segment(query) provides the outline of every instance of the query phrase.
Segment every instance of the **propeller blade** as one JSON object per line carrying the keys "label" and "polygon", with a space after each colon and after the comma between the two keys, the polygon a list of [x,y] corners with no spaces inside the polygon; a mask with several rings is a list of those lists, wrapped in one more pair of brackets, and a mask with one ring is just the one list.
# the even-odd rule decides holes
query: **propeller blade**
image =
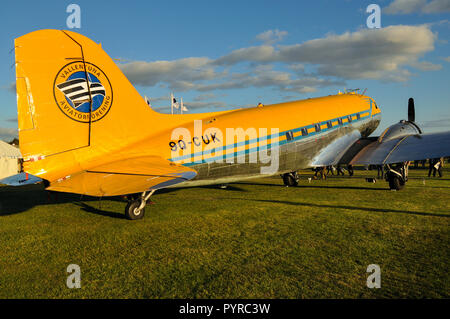
{"label": "propeller blade", "polygon": [[414,100],[413,98],[409,98],[408,103],[408,121],[413,122],[415,121],[415,111]]}

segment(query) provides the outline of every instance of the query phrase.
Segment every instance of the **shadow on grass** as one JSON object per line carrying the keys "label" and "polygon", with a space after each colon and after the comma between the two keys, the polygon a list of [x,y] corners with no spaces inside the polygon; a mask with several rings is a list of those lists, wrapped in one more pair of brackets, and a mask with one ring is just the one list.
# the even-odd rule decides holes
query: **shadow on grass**
{"label": "shadow on grass", "polygon": [[342,209],[358,211],[366,211],[386,213],[399,213],[424,216],[442,217],[449,218],[450,216],[445,214],[431,213],[412,211],[401,210],[389,209],[378,208],[364,207],[346,206],[342,205],[329,205],[309,203],[297,202],[286,201],[278,200],[266,200],[235,198],[229,198],[232,199],[249,200],[259,202],[279,204],[289,205],[296,206],[313,207],[320,208],[325,208]]}
{"label": "shadow on grass", "polygon": [[196,188],[211,189],[220,189],[226,191],[233,191],[244,192],[248,192],[248,190],[239,187],[233,186],[237,183],[232,183],[234,184],[226,184],[225,187],[221,187],[220,185],[211,185],[199,186]]}
{"label": "shadow on grass", "polygon": [[334,189],[345,189],[362,190],[381,191],[389,191],[389,188],[381,188],[367,187],[347,186],[333,186],[315,185],[300,185],[296,187],[303,188],[315,188]]}
{"label": "shadow on grass", "polygon": [[[220,185],[214,185],[196,186],[192,186],[180,188],[176,187],[170,188],[158,189],[155,195],[160,194],[166,194],[181,190],[182,189],[208,189],[215,190],[213,189],[222,190],[225,192],[227,191],[244,192],[249,192],[248,190],[238,187],[234,186],[232,186],[238,183],[232,183],[234,184],[232,185],[227,183],[225,188],[221,188]],[[242,185],[246,185],[243,182]]]}
{"label": "shadow on grass", "polygon": [[[0,217],[3,216],[21,213],[26,211],[36,206],[43,205],[52,205],[57,204],[86,202],[99,200],[99,198],[76,194],[53,192],[46,191],[42,185],[30,185],[22,188],[0,187]],[[121,201],[123,200],[119,197],[108,197],[108,200]]]}
{"label": "shadow on grass", "polygon": [[[291,188],[314,188],[335,189],[346,189],[363,190],[384,191],[386,191],[390,189],[388,188],[381,188],[367,187],[347,186],[343,186],[321,185],[315,185],[311,184],[305,185],[300,184],[300,185]],[[281,188],[286,186],[280,183],[281,184],[265,183],[253,183],[247,182],[249,183],[232,183],[235,184],[247,185],[264,186],[277,187]],[[320,183],[320,181],[316,181],[315,183]]]}
{"label": "shadow on grass", "polygon": [[96,208],[87,204],[83,202],[76,202],[75,205],[80,206],[83,211],[94,214],[103,216],[117,218],[121,219],[125,219],[125,215],[117,212],[105,211],[101,209]]}

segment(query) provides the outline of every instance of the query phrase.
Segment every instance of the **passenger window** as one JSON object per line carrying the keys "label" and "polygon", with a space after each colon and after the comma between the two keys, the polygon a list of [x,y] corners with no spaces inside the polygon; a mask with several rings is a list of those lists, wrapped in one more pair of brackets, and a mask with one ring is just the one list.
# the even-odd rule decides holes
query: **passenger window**
{"label": "passenger window", "polygon": [[342,119],[340,117],[338,120],[338,124],[341,125],[343,125]]}
{"label": "passenger window", "polygon": [[358,120],[360,119],[360,115],[359,112],[356,116]]}
{"label": "passenger window", "polygon": [[303,136],[307,136],[308,135],[308,131],[307,128],[303,128],[301,129],[302,135]]}
{"label": "passenger window", "polygon": [[315,124],[315,130],[316,132],[320,132],[321,130],[320,124]]}
{"label": "passenger window", "polygon": [[332,128],[332,124],[331,121],[328,121],[327,124],[327,126],[329,129]]}
{"label": "passenger window", "polygon": [[286,131],[286,138],[289,142],[290,141],[294,139],[293,134],[293,132],[292,131],[288,131],[287,133]]}
{"label": "passenger window", "polygon": [[352,122],[352,117],[350,114],[348,117],[347,115],[348,122]]}

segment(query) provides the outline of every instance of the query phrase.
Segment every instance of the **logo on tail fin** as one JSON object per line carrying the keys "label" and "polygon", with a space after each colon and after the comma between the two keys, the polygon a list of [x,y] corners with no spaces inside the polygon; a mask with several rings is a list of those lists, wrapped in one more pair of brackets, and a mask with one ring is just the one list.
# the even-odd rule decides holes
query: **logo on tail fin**
{"label": "logo on tail fin", "polygon": [[84,63],[79,61],[70,63],[63,67],[58,73],[55,79],[54,88],[54,94],[56,103],[63,113],[73,120],[85,123],[98,121],[104,117],[110,109],[112,104],[112,88],[108,78],[98,67],[90,63]]}

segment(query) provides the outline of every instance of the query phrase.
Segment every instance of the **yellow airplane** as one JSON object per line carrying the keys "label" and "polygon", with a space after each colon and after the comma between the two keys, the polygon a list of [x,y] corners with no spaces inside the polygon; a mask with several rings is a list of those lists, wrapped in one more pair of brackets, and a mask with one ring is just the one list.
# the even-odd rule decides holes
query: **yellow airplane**
{"label": "yellow airplane", "polygon": [[17,103],[20,147],[23,157],[23,173],[0,182],[9,185],[21,185],[42,181],[48,190],[99,196],[126,195],[129,201],[124,212],[129,219],[139,219],[144,216],[145,206],[151,195],[158,189],[175,186],[179,187],[227,183],[262,176],[281,174],[286,185],[297,185],[296,171],[308,167],[345,164],[385,164],[390,187],[399,190],[407,180],[407,166],[403,162],[449,155],[450,134],[423,134],[414,121],[414,105],[410,100],[409,120],[390,126],[379,139],[368,137],[379,125],[381,117],[380,109],[372,98],[354,92],[293,102],[221,112],[177,115],[161,114],[151,109],[100,45],[75,32],[56,30],[39,30],[15,39]]}

